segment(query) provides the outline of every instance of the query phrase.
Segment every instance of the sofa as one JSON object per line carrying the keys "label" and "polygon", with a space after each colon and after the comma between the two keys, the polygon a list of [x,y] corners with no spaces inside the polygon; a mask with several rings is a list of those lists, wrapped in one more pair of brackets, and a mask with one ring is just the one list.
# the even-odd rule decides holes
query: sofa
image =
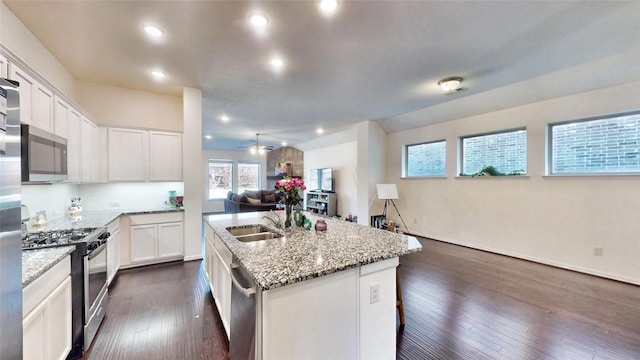
{"label": "sofa", "polygon": [[226,214],[230,214],[246,212],[265,211],[276,210],[276,206],[281,196],[274,190],[259,190],[257,191],[246,191],[240,194],[237,194],[229,191],[225,200],[224,198],[224,209]]}

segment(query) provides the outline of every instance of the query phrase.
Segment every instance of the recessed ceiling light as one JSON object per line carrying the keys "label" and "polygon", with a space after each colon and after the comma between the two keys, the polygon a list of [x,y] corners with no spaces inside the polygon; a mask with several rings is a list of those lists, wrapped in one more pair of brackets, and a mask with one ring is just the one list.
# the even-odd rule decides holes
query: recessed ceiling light
{"label": "recessed ceiling light", "polygon": [[221,121],[225,122],[229,122],[230,118],[226,115],[221,115],[220,118]]}
{"label": "recessed ceiling light", "polygon": [[163,72],[159,71],[152,71],[151,73],[153,77],[157,79],[161,79],[165,78],[166,75]]}
{"label": "recessed ceiling light", "polygon": [[281,141],[281,146],[287,146],[287,142],[283,141],[282,143]]}
{"label": "recessed ceiling light", "polygon": [[213,138],[213,136],[209,135],[205,135],[205,137],[204,135],[205,139],[209,140]]}
{"label": "recessed ceiling light", "polygon": [[336,0],[321,0],[319,3],[319,7],[323,12],[328,13],[330,13],[335,12],[338,6],[338,1]]}
{"label": "recessed ceiling light", "polygon": [[146,33],[150,35],[155,37],[159,37],[162,36],[163,32],[158,27],[152,26],[145,26],[144,29]]}
{"label": "recessed ceiling light", "polygon": [[272,58],[270,61],[271,66],[276,69],[280,69],[280,68],[284,67],[284,60],[280,58]]}
{"label": "recessed ceiling light", "polygon": [[324,133],[324,130],[322,128],[318,128],[317,130],[316,128],[316,133],[320,135]]}
{"label": "recessed ceiling light", "polygon": [[249,20],[252,25],[258,27],[262,27],[266,26],[269,22],[269,20],[265,15],[256,13],[257,14],[254,14],[250,15]]}

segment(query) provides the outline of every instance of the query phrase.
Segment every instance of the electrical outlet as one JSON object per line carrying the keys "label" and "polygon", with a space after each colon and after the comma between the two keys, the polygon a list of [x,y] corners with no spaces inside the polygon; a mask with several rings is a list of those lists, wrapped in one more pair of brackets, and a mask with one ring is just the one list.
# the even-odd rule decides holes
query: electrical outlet
{"label": "electrical outlet", "polygon": [[593,255],[596,256],[602,256],[603,254],[603,248],[601,247],[594,247],[593,250]]}
{"label": "electrical outlet", "polygon": [[372,304],[376,303],[380,301],[380,295],[379,284],[375,284],[370,286],[370,304]]}

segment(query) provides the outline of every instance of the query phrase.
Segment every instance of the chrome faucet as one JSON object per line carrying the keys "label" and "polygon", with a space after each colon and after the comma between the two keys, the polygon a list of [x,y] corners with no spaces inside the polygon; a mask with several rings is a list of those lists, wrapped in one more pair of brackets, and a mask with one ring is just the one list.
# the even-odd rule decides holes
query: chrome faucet
{"label": "chrome faucet", "polygon": [[265,215],[261,217],[264,219],[267,219],[274,223],[274,226],[278,229],[282,229],[282,221],[279,215],[276,213],[272,211],[270,213],[274,214],[277,219],[277,221]]}

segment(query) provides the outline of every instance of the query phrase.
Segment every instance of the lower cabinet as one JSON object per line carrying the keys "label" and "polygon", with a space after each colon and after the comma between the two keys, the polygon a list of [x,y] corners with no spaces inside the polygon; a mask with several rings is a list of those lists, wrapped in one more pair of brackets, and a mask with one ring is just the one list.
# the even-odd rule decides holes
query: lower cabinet
{"label": "lower cabinet", "polygon": [[232,285],[231,278],[230,267],[232,259],[232,254],[210,227],[207,225],[205,232],[205,264],[210,287],[217,308],[228,338],[230,331],[231,305],[231,289]]}
{"label": "lower cabinet", "polygon": [[119,218],[108,225],[108,230],[110,235],[107,241],[107,286],[111,283],[117,272],[120,266],[120,253],[121,243],[120,239]]}
{"label": "lower cabinet", "polygon": [[23,359],[35,360],[40,359],[64,360],[71,350],[72,338],[72,317],[70,263],[70,258],[68,257],[23,289],[23,311],[25,315],[23,319]]}
{"label": "lower cabinet", "polygon": [[154,263],[181,259],[184,257],[183,244],[184,235],[182,213],[135,215],[130,216],[129,239],[129,257],[127,265],[142,265]]}

